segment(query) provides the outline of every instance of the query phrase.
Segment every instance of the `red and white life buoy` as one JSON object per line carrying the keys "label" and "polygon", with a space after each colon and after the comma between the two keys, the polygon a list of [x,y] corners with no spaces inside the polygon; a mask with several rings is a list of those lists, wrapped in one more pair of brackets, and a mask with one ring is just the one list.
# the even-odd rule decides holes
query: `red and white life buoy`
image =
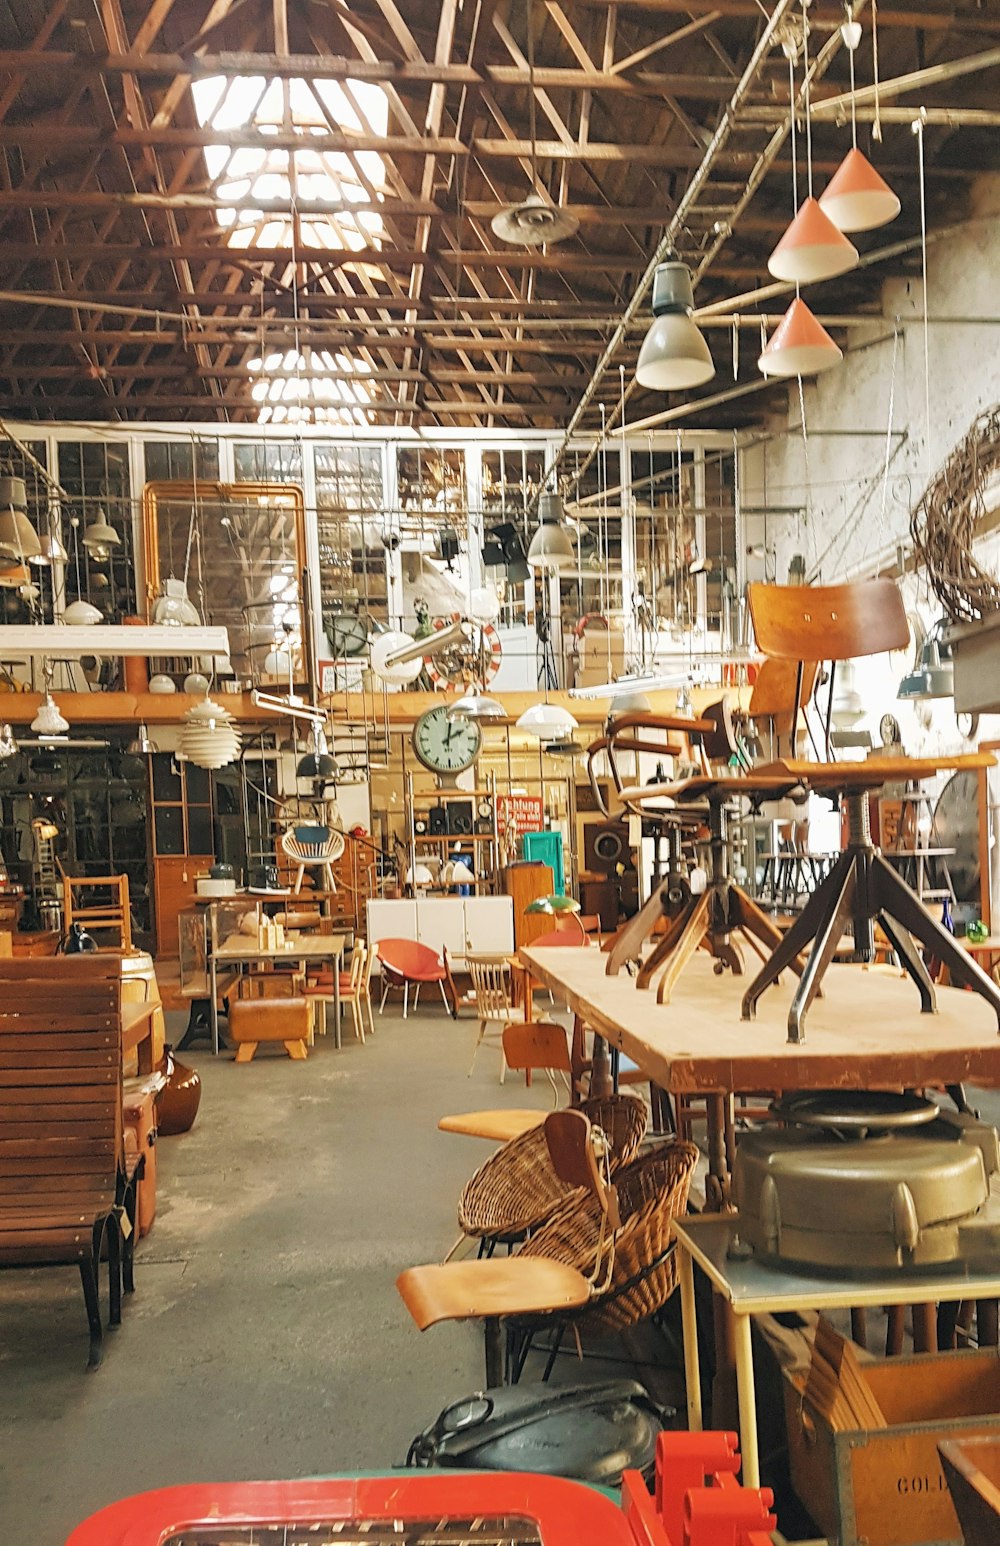
{"label": "red and white life buoy", "polygon": [[[492,624],[471,622],[472,636],[467,647],[471,666],[463,665],[455,676],[441,669],[438,659],[429,654],[424,657],[424,664],[436,689],[465,691],[473,682],[485,689],[493,681],[498,671],[502,654],[502,647],[499,635]],[[456,612],[447,617],[434,619],[434,630],[441,630],[463,620],[463,614]]]}

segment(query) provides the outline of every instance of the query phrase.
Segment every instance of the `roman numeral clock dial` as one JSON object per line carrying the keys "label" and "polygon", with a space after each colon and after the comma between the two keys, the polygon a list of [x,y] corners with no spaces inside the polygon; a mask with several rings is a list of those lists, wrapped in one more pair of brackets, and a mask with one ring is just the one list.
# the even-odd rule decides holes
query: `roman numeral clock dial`
{"label": "roman numeral clock dial", "polygon": [[474,764],[481,752],[482,734],[480,726],[472,720],[461,719],[449,720],[450,704],[444,703],[425,712],[416,723],[413,733],[412,744],[415,754],[424,767],[437,775],[453,775],[464,771]]}

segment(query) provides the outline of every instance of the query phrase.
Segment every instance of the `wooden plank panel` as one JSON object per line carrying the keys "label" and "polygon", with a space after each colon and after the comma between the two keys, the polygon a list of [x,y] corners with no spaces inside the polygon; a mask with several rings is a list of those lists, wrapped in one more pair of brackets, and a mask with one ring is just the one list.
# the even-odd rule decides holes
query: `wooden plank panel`
{"label": "wooden plank panel", "polygon": [[108,1095],[106,1090],[100,1086],[89,1087],[85,1086],[62,1085],[38,1090],[26,1087],[11,1088],[4,1091],[4,1106],[33,1106],[39,1103],[48,1103],[58,1099],[60,1103],[77,1106],[108,1105]]}
{"label": "wooden plank panel", "polygon": [[[91,1049],[100,1049],[101,1055],[107,1055],[109,1049],[113,1058],[118,1039],[114,1030],[95,1032],[55,1032],[45,1034],[44,1048],[47,1061],[52,1065],[55,1055],[87,1053]],[[0,1060],[17,1055],[32,1054],[38,1045],[39,1037],[37,1033],[25,1034],[5,1034],[0,1037]],[[12,1063],[7,1066],[20,1066]]]}
{"label": "wooden plank panel", "polygon": [[27,1038],[29,1046],[11,1049],[7,1040],[0,1040],[0,1080],[4,1074],[43,1066],[48,1070],[63,1068],[69,1071],[102,1067],[113,1069],[118,1061],[110,1035],[102,1045],[95,1045],[93,1038],[76,1038],[78,1045],[68,1048],[50,1048],[50,1042],[56,1038],[47,1038],[41,1051],[37,1053],[38,1038]]}
{"label": "wooden plank panel", "polygon": [[106,1006],[93,1012],[86,1012],[79,1008],[69,1011],[64,1001],[59,1007],[33,1004],[31,1008],[19,1013],[0,1013],[0,1045],[5,1045],[10,1035],[54,1035],[71,1033],[96,1035],[113,1033],[117,1024],[117,1011]]}
{"label": "wooden plank panel", "polygon": [[99,1174],[91,1168],[86,1170],[55,1174],[24,1176],[5,1176],[0,1172],[0,1209],[13,1205],[19,1197],[34,1197],[37,1206],[38,1194],[50,1192],[57,1187],[60,1195],[72,1193],[77,1196],[82,1193],[93,1192],[104,1193],[115,1186],[116,1176],[111,1169]]}
{"label": "wooden plank panel", "polygon": [[26,1120],[0,1121],[0,1145],[7,1140],[32,1137],[39,1143],[47,1130],[53,1127],[63,1130],[70,1136],[91,1141],[98,1139],[113,1140],[117,1129],[114,1117],[99,1112],[86,1122],[65,1117],[65,1107],[61,1106],[22,1108]]}
{"label": "wooden plank panel", "polygon": [[86,984],[119,981],[121,971],[121,955],[116,952],[99,952],[95,954],[70,957],[49,956],[45,957],[17,957],[0,962],[0,983],[10,982],[21,984],[32,979],[49,985],[61,976],[66,980]]}
{"label": "wooden plank panel", "polygon": [[115,1083],[119,1075],[118,1064],[105,1060],[82,1065],[47,1067],[36,1064],[32,1067],[0,1069],[0,1100],[14,1090],[45,1087],[71,1087],[78,1090],[104,1086]]}
{"label": "wooden plank panel", "polygon": [[[110,1163],[110,1152],[95,1154],[93,1142],[90,1138],[70,1140],[64,1153],[55,1150],[41,1158],[35,1155],[19,1155],[7,1153],[21,1141],[26,1149],[37,1147],[32,1141],[17,1139],[0,1143],[0,1176],[14,1178],[41,1175],[75,1174],[89,1172],[102,1161],[106,1164]],[[83,1152],[72,1153],[73,1144],[83,1147]]]}

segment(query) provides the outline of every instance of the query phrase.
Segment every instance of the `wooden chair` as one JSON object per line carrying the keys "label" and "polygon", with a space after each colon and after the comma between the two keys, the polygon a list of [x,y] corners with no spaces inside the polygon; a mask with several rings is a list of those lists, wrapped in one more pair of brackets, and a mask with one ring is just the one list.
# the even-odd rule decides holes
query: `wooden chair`
{"label": "wooden chair", "polygon": [[502,1032],[502,1049],[506,1067],[514,1072],[523,1072],[527,1075],[536,1070],[544,1072],[551,1086],[554,1106],[558,1103],[559,1089],[555,1075],[562,1075],[569,1094],[573,1093],[570,1049],[566,1031],[562,1026],[551,1022],[532,1021],[506,1025]]}
{"label": "wooden chair", "polygon": [[317,826],[300,826],[288,829],[281,835],[280,844],[283,853],[296,865],[295,894],[300,894],[306,867],[319,869],[326,891],[335,893],[337,889],[332,865],[344,854],[346,843],[345,835],[338,830],[321,825]]}
{"label": "wooden chair", "polygon": [[[342,1006],[346,1004],[350,1005],[356,1038],[363,1044],[366,1040],[363,1007],[365,989],[371,969],[370,953],[362,941],[356,939],[352,949],[350,971],[339,973],[339,993]],[[308,978],[303,991],[313,1006],[314,1015],[313,1026],[316,1033],[327,1034],[327,1005],[335,1000],[332,970]]]}
{"label": "wooden chair", "polygon": [[514,1023],[525,1023],[525,1010],[513,1007],[510,989],[510,965],[506,960],[493,957],[467,956],[466,961],[476,998],[476,1013],[480,1024],[468,1073],[471,1078],[480,1046],[488,1036],[494,1036],[500,1047],[500,1084],[504,1083],[506,1067],[502,1039],[504,1029]]}
{"label": "wooden chair", "polygon": [[506,1317],[566,1312],[585,1306],[606,1274],[608,1248],[618,1221],[617,1200],[596,1147],[589,1120],[580,1111],[551,1112],[545,1121],[545,1137],[555,1174],[570,1187],[583,1187],[595,1198],[604,1225],[585,1271],[557,1260],[517,1256],[418,1266],[404,1270],[395,1283],[409,1313],[421,1331],[445,1320],[481,1320],[484,1324],[487,1388],[502,1384],[511,1358],[505,1359],[501,1321]]}
{"label": "wooden chair", "polygon": [[134,1226],[134,1183],[142,1163],[141,1157],[126,1171],[122,1109],[121,964],[118,954],[104,953],[59,959],[30,957],[0,962],[0,1268],[76,1265],[80,1271],[90,1331],[89,1367],[101,1363],[103,1336],[99,1291],[99,1269],[103,1250],[108,1254],[110,1288],[109,1324],[120,1322],[122,1284],[131,1293],[133,1229],[129,1231],[123,1256],[122,1216],[130,1211]]}
{"label": "wooden chair", "polygon": [[89,933],[113,930],[118,936],[113,948],[129,955],[133,950],[128,876],[74,877],[63,874],[65,928],[68,934],[72,923],[78,923]]}
{"label": "wooden chair", "polygon": [[[798,683],[797,664],[788,660],[768,657],[762,663],[752,690],[746,716],[754,726],[767,759],[772,760],[786,752],[793,757],[796,753],[793,737],[796,718],[797,691],[801,702],[808,703],[812,696],[819,667],[816,661],[804,662],[802,681]],[[767,738],[766,747],[763,740],[765,733]]]}
{"label": "wooden chair", "polygon": [[[836,863],[809,897],[799,917],[777,945],[743,995],[743,1018],[752,1018],[761,995],[802,954],[809,951],[788,1016],[789,1040],[801,1041],[805,1016],[846,928],[853,930],[853,959],[870,963],[874,954],[874,923],[878,921],[919,992],[922,1013],[935,1010],[934,989],[918,945],[954,969],[957,981],[974,987],[992,1004],[1000,1019],[1000,991],[962,948],[923,907],[919,899],[872,844],[868,807],[869,787],[864,780],[865,763],[821,763],[824,791],[844,797],[848,821],[848,841]],[[793,740],[807,663],[819,659],[832,661],[823,745],[829,746],[836,662],[904,648],[910,635],[901,593],[891,579],[876,580],[828,587],[782,587],[751,584],[747,590],[757,643],[767,655],[796,663],[796,686]],[[773,764],[796,772],[798,763]],[[801,775],[808,781],[810,764],[804,764]]]}

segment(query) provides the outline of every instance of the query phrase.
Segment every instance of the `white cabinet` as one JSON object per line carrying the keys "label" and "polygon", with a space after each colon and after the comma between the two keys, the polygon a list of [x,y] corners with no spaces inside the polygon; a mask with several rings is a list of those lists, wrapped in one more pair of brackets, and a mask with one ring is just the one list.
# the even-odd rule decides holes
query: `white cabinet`
{"label": "white cabinet", "polygon": [[367,939],[370,948],[385,938],[416,939],[439,954],[446,947],[453,966],[463,970],[467,953],[512,953],[514,948],[513,903],[510,897],[479,897],[471,896],[390,900],[370,900],[367,904]]}

